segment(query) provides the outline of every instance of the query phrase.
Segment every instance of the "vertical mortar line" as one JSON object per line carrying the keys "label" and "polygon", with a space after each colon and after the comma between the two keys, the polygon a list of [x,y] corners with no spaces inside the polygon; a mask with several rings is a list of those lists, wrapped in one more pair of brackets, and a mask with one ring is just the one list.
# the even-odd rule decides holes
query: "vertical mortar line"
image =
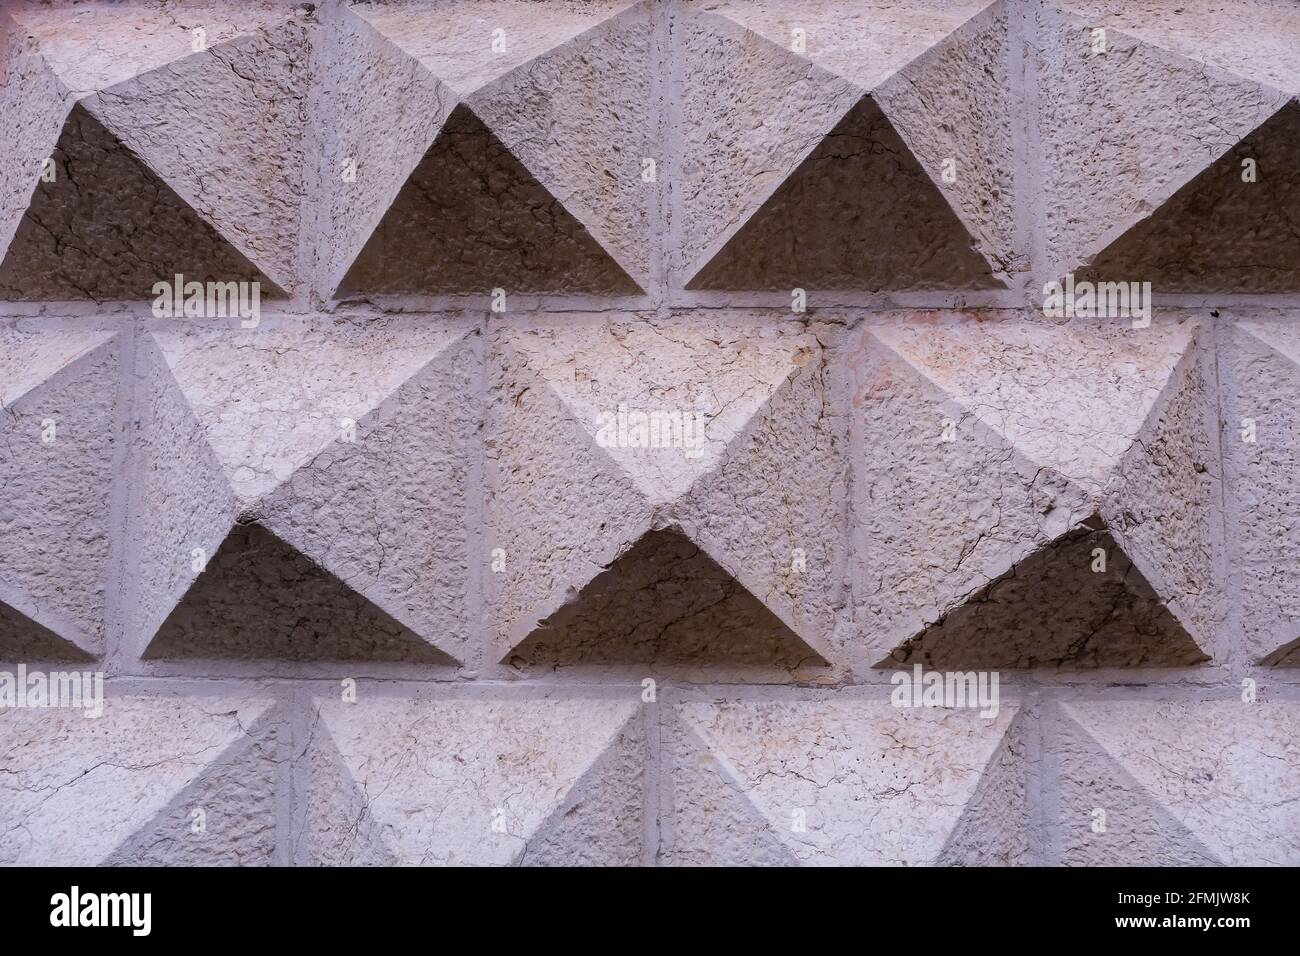
{"label": "vertical mortar line", "polygon": [[302,300],[301,310],[308,313],[319,312],[324,304],[320,287],[325,278],[322,267],[327,260],[321,253],[332,235],[325,225],[327,170],[329,166],[330,147],[337,139],[330,136],[325,107],[324,80],[334,38],[327,24],[341,14],[338,0],[325,0],[318,8],[309,32],[310,37],[308,68],[310,80],[308,93],[304,106],[306,113],[302,170],[302,203],[299,213],[300,232],[297,253],[298,288],[293,298]]}
{"label": "vertical mortar line", "polygon": [[651,48],[650,52],[652,113],[654,126],[654,137],[658,144],[656,161],[660,166],[654,187],[649,214],[651,229],[649,256],[650,278],[649,298],[652,309],[662,316],[668,299],[666,234],[670,216],[667,197],[673,178],[674,166],[668,155],[670,147],[667,125],[667,105],[669,101],[668,64],[669,21],[665,0],[656,0],[647,7],[646,14],[651,20]]}
{"label": "vertical mortar line", "polygon": [[1021,58],[1019,70],[1013,71],[1013,77],[1019,77],[1019,83],[1013,82],[1013,101],[1017,106],[1022,121],[1014,127],[1023,141],[1024,154],[1017,157],[1021,163],[1015,189],[1017,209],[1017,239],[1023,238],[1028,244],[1028,287],[1023,290],[1030,305],[1030,294],[1043,277],[1048,267],[1046,259],[1046,227],[1042,207],[1044,167],[1041,133],[1038,16],[1041,0],[1011,0],[1016,12],[1016,38]]}
{"label": "vertical mortar line", "polygon": [[1215,417],[1214,433],[1219,470],[1220,510],[1219,516],[1220,546],[1214,560],[1222,589],[1217,645],[1227,653],[1227,675],[1230,683],[1239,684],[1249,663],[1241,633],[1237,591],[1231,585],[1227,482],[1228,466],[1224,446],[1225,427],[1227,423],[1223,395],[1224,384],[1222,366],[1224,334],[1224,310],[1217,316],[1210,315],[1210,330],[1209,341],[1204,347],[1213,356],[1215,399],[1213,404]]}
{"label": "vertical mortar line", "polygon": [[670,313],[682,304],[678,287],[681,278],[682,222],[683,192],[681,186],[684,152],[682,105],[683,101],[683,57],[680,45],[678,17],[682,7],[674,0],[663,0],[664,38],[661,70],[665,83],[665,101],[662,120],[665,138],[665,160],[667,188],[660,201],[667,221],[658,243],[663,250],[662,269],[665,312]]}
{"label": "vertical mortar line", "polygon": [[126,585],[128,563],[125,553],[130,543],[128,522],[131,483],[127,472],[136,438],[132,423],[136,414],[135,381],[137,328],[144,322],[140,316],[130,314],[113,322],[118,362],[118,384],[114,404],[113,427],[116,433],[112,457],[108,529],[109,539],[102,624],[103,651],[100,667],[111,674],[116,670],[120,649],[127,645],[125,611],[127,605],[123,591]]}
{"label": "vertical mortar line", "polygon": [[[660,846],[660,819],[661,795],[659,791],[661,778],[660,765],[661,755],[660,710],[657,688],[655,701],[644,704],[642,718],[645,735],[645,758],[643,778],[643,865],[648,866],[657,866]],[[640,693],[639,686],[633,689],[635,693]]]}
{"label": "vertical mortar line", "polygon": [[470,438],[471,448],[469,465],[466,475],[466,548],[470,567],[466,583],[464,624],[466,632],[467,664],[478,672],[485,666],[496,665],[491,655],[493,633],[487,619],[486,581],[488,550],[494,543],[488,540],[486,522],[487,500],[485,446],[489,404],[489,312],[474,318],[471,347],[475,357],[475,369],[471,379],[472,393],[470,397],[477,424]]}
{"label": "vertical mortar line", "polygon": [[1011,111],[1010,130],[1012,144],[1013,178],[1012,192],[1013,214],[1012,242],[1017,270],[1012,276],[1021,288],[1011,290],[1023,297],[1027,283],[1032,276],[1033,216],[1032,194],[1027,181],[1030,171],[1032,149],[1030,140],[1032,124],[1024,53],[1028,46],[1028,30],[1025,14],[1025,0],[1008,0],[1006,9],[1008,38],[1008,100]]}
{"label": "vertical mortar line", "polygon": [[306,753],[309,740],[310,692],[296,679],[288,687],[289,729],[289,750],[285,771],[280,778],[283,794],[278,802],[276,853],[277,865],[294,866],[310,862],[303,857],[302,847],[310,785],[310,766]]}

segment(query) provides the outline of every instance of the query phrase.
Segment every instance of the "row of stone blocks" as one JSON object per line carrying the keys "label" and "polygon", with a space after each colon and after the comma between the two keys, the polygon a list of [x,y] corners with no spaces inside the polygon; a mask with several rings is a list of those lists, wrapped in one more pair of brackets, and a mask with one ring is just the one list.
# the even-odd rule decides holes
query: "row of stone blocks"
{"label": "row of stone blocks", "polygon": [[1164,293],[1300,292],[1300,15],[1289,0],[1128,4],[1114,0],[734,0],[419,0],[389,3],[186,2],[182,9],[149,0],[118,3],[12,3],[0,37],[0,250],[0,300],[147,299],[158,280],[259,281],[267,294],[313,297],[490,293],[639,295],[670,274],[669,286],[697,290],[1015,290],[1026,271],[1151,282]]}
{"label": "row of stone blocks", "polygon": [[1112,320],[1057,324],[1025,312],[879,315],[854,323],[775,321],[771,315],[709,312],[669,317],[589,315],[493,324],[461,315],[319,322],[269,318],[255,331],[167,322],[112,331],[26,322],[0,332],[3,408],[0,450],[0,659],[175,659],[389,662],[427,667],[657,665],[711,675],[749,670],[758,678],[831,679],[885,665],[1089,668],[1296,664],[1300,517],[1300,332],[1287,314],[1211,319],[1164,311],[1145,329]]}
{"label": "row of stone blocks", "polygon": [[661,701],[644,704],[642,687],[606,687],[586,694],[437,692],[406,696],[362,686],[356,703],[305,697],[279,699],[231,689],[187,694],[111,693],[98,720],[70,711],[18,711],[1,716],[0,864],[326,864],[637,865],[641,864],[1104,865],[1296,865],[1300,859],[1300,701],[1180,700],[1004,701],[995,717],[969,710],[896,708],[878,695],[790,693],[717,698],[702,690],[661,692]]}

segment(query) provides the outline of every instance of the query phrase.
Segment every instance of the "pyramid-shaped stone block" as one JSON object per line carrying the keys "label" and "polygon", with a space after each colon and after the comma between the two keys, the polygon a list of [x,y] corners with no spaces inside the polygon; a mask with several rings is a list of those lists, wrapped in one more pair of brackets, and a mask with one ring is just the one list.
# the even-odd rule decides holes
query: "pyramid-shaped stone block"
{"label": "pyramid-shaped stone block", "polygon": [[[1058,276],[1093,263],[1132,281],[1153,281],[1165,292],[1204,290],[1215,268],[1224,270],[1218,285],[1244,291],[1279,291],[1291,284],[1294,256],[1278,275],[1274,270],[1293,243],[1287,232],[1288,211],[1268,209],[1263,229],[1245,225],[1236,215],[1268,206],[1267,195],[1284,196],[1294,191],[1295,178],[1277,156],[1294,151],[1283,110],[1296,93],[1209,64],[1187,44],[1160,45],[1127,31],[1124,18],[1114,22],[1044,3],[1036,14],[1040,131],[1046,205],[1043,215],[1047,261]],[[1234,147],[1261,131],[1268,134],[1242,148],[1258,151],[1262,175],[1257,183],[1241,183],[1242,168]],[[1227,228],[1237,239],[1217,248],[1267,250],[1264,262],[1230,253],[1226,261],[1215,262],[1216,234]],[[1187,40],[1198,37],[1201,52],[1215,43],[1188,23]],[[1235,164],[1238,185],[1230,183],[1227,166]],[[1284,249],[1272,245],[1281,237]]]}
{"label": "pyramid-shaped stone block", "polygon": [[78,708],[0,711],[0,759],[8,771],[0,782],[0,863],[27,866],[70,866],[174,864],[271,864],[276,840],[275,769],[284,719],[271,713],[271,702],[247,697],[200,697],[110,694],[103,702],[102,716],[92,717]]}
{"label": "pyramid-shaped stone block", "polygon": [[[0,263],[0,297],[26,299],[153,299],[152,286],[179,273],[198,282],[259,281],[265,294],[278,295],[295,284],[304,187],[306,120],[315,21],[305,6],[261,5],[242,16],[221,5],[198,3],[186,8],[185,23],[157,3],[134,2],[115,5],[91,4],[72,13],[31,7],[15,11],[13,23],[28,39],[19,55],[38,60],[50,77],[42,78],[36,65],[25,79],[24,109],[40,144],[52,117],[64,123],[45,170],[40,165],[46,158],[21,144],[5,181],[4,240],[15,230]],[[197,129],[190,120],[196,109],[205,117]]]}
{"label": "pyramid-shaped stone block", "polygon": [[[829,628],[812,595],[828,593],[840,548],[824,534],[844,500],[837,419],[828,415],[813,430],[792,423],[830,400],[817,340],[793,329],[752,331],[724,320],[706,336],[641,326],[555,328],[501,335],[494,360],[494,406],[488,464],[489,516],[500,563],[487,583],[503,653],[522,648],[530,658],[541,646],[592,663],[618,651],[621,664],[688,655],[695,663],[739,653],[749,665],[757,648],[766,648],[768,668],[823,655]],[[744,610],[749,640],[720,639],[717,602]],[[632,606],[654,611],[653,625],[626,616]],[[526,446],[517,441],[522,434],[548,435],[546,442]],[[780,523],[758,516],[780,514]]]}
{"label": "pyramid-shaped stone block", "polygon": [[1060,782],[1050,814],[1054,861],[1080,865],[1293,865],[1300,856],[1298,811],[1293,797],[1300,780],[1296,740],[1300,722],[1294,702],[1252,703],[1219,700],[1177,703],[1146,701],[1080,702],[1062,704],[1050,742],[1051,771]]}
{"label": "pyramid-shaped stone block", "polygon": [[110,576],[110,513],[119,435],[118,416],[119,341],[112,332],[50,330],[27,333],[6,329],[0,332],[0,480],[5,505],[0,510],[0,660],[87,659],[102,652],[106,598]]}
{"label": "pyramid-shaped stone block", "polygon": [[53,181],[40,180],[0,264],[0,299],[153,299],[156,282],[172,283],[175,275],[182,274],[187,282],[257,282],[272,294],[277,287],[226,240],[96,117],[80,103],[71,110],[51,156],[54,166]]}
{"label": "pyramid-shaped stone block", "polygon": [[1234,628],[1240,628],[1250,663],[1300,667],[1300,579],[1294,572],[1293,556],[1300,531],[1300,495],[1296,494],[1300,476],[1297,450],[1300,446],[1300,336],[1286,322],[1237,320],[1226,334],[1222,356],[1224,482],[1231,589],[1240,599],[1234,610]]}
{"label": "pyramid-shaped stone block", "polygon": [[[509,292],[636,294],[648,284],[650,214],[657,204],[657,176],[644,180],[645,162],[658,156],[651,62],[653,27],[650,3],[556,4],[536,29],[514,32],[508,24],[527,10],[519,3],[415,3],[393,8],[353,8],[346,15],[366,22],[366,44],[377,67],[410,76],[438,122],[433,134],[417,120],[395,123],[376,146],[360,144],[361,152],[399,157],[395,167],[408,171],[401,189],[390,196],[389,170],[375,170],[384,182],[363,187],[388,207],[345,272],[338,294],[486,293],[499,287]],[[343,208],[356,208],[359,191],[348,183],[333,187]],[[417,164],[406,163],[421,134],[427,137]],[[405,107],[387,100],[375,105],[392,113]],[[355,32],[363,28],[351,22],[341,29]]]}
{"label": "pyramid-shaped stone block", "polygon": [[[856,499],[856,549],[865,581],[883,583],[884,602],[866,593],[856,612],[899,638],[878,666],[921,660],[949,665],[1026,666],[1184,665],[1204,661],[1220,612],[1217,566],[1219,497],[1211,371],[1194,325],[1172,322],[1137,331],[1113,323],[1019,325],[951,319],[939,323],[918,315],[900,323],[866,330],[851,362],[857,367],[854,418],[865,480]],[[908,554],[917,539],[939,544],[926,555]],[[1171,527],[1181,528],[1176,547],[1168,536]]]}
{"label": "pyramid-shaped stone block", "polygon": [[[665,858],[670,864],[713,865],[755,860],[778,864],[817,865],[931,865],[939,862],[1015,866],[1028,860],[1025,750],[1013,709],[1004,704],[996,717],[983,718],[975,710],[914,710],[894,708],[888,702],[803,700],[737,701],[681,703],[672,736],[674,775]],[[981,841],[970,841],[971,831],[983,826]]]}
{"label": "pyramid-shaped stone block", "polygon": [[[683,61],[683,105],[688,121],[682,269],[690,289],[786,288],[883,289],[986,288],[999,286],[990,262],[1010,262],[1010,109],[999,85],[988,80],[1007,72],[1006,16],[1001,4],[951,3],[912,18],[886,15],[882,31],[868,10],[847,17],[815,0],[786,0],[777,4],[703,4],[682,21],[678,52]],[[979,118],[957,138],[949,111]]]}
{"label": "pyramid-shaped stone block", "polygon": [[[150,657],[177,656],[302,659],[369,659],[452,662],[463,646],[468,448],[479,415],[470,395],[474,371],[473,343],[461,328],[412,326],[385,334],[318,334],[309,330],[157,333],[149,352],[152,363],[145,474],[136,505],[142,544],[138,624]],[[227,617],[255,595],[258,610],[236,628]]]}
{"label": "pyramid-shaped stone block", "polygon": [[493,701],[458,699],[418,700],[361,696],[355,704],[321,702],[314,719],[318,722],[307,757],[311,779],[302,851],[313,863],[432,865],[638,865],[642,859],[645,743],[637,703],[612,698]]}

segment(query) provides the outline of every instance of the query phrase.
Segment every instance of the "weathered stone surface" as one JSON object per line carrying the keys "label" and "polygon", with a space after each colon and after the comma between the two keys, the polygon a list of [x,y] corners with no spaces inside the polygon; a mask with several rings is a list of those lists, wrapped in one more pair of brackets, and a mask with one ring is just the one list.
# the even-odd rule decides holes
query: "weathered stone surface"
{"label": "weathered stone surface", "polygon": [[[1296,865],[1300,578],[1300,7],[1283,0],[0,0],[0,864],[199,865]],[[21,692],[83,676],[108,688],[103,717]],[[1047,309],[1051,281],[1132,282],[1125,316],[1112,293]],[[169,312],[153,290],[176,280],[216,287]],[[258,302],[216,305],[238,281],[260,283]],[[1001,690],[983,705],[946,694],[972,685]]]}
{"label": "weathered stone surface", "polygon": [[[1045,204],[1043,216],[1047,257],[1052,269],[1062,274],[1090,261],[1148,217],[1212,164],[1282,109],[1290,98],[1286,93],[1171,50],[1144,41],[1114,27],[1105,28],[1105,53],[1094,53],[1094,30],[1100,23],[1044,3],[1037,14],[1037,62]],[[1182,263],[1164,249],[1142,245],[1141,259],[1133,260],[1141,231],[1131,245],[1120,245],[1110,266],[1126,270],[1126,280],[1149,281],[1164,277],[1174,282]],[[1241,204],[1223,193],[1221,184],[1211,191],[1225,210]],[[1275,169],[1270,182],[1277,184],[1295,180],[1283,169]],[[1207,212],[1204,197],[1197,204],[1198,229]],[[1146,233],[1149,242],[1158,242],[1160,233]],[[1142,271],[1159,266],[1161,277]]]}
{"label": "weathered stone surface", "polygon": [[271,294],[276,286],[177,195],[81,103],[71,110],[52,154],[56,178],[52,182],[39,181],[0,265],[0,299],[153,299],[156,282],[172,282],[175,274],[185,275],[185,281],[261,282]]}
{"label": "weathered stone surface", "polygon": [[[914,16],[876,4],[849,13],[816,0],[771,3],[691,5],[695,14],[681,17],[679,45],[688,149],[683,213],[686,230],[681,266],[692,289],[870,289],[988,288],[1000,285],[971,239],[978,234],[985,252],[1005,262],[1011,257],[1010,116],[1003,85],[989,80],[1007,73],[1006,17],[1000,5],[950,3],[917,5]],[[968,167],[940,190],[945,163],[960,154]],[[952,140],[955,113],[965,121],[965,143]]]}
{"label": "weathered stone surface", "polygon": [[[269,715],[269,702],[248,696],[191,697],[147,694],[109,695],[99,718],[85,716],[81,710],[0,710],[0,787],[0,861],[12,865],[43,865],[271,863],[276,843],[274,772],[279,718]],[[203,831],[196,832],[194,810],[203,810]]]}
{"label": "weathered stone surface", "polygon": [[[143,543],[141,584],[152,602],[139,619],[145,634],[158,634],[147,655],[299,659],[409,659],[450,663],[462,653],[467,570],[465,516],[469,444],[479,413],[467,394],[475,377],[473,345],[462,328],[406,326],[385,333],[342,330],[329,335],[303,330],[157,333],[153,341],[152,397],[145,455],[170,459],[145,466],[146,479],[135,507]],[[190,461],[178,469],[170,461],[179,447]]]}
{"label": "weathered stone surface", "polygon": [[[709,332],[654,328],[641,323],[563,327],[503,333],[496,344],[487,478],[491,547],[501,549],[500,566],[487,583],[503,653],[521,646],[541,626],[543,632],[523,650],[531,658],[542,645],[608,661],[617,647],[622,664],[669,658],[676,664],[718,659],[788,668],[801,659],[818,664],[831,630],[818,595],[831,595],[840,549],[833,531],[845,496],[838,418],[823,414],[831,398],[819,341],[795,328],[748,329],[733,319],[708,321]],[[618,591],[653,614],[643,621],[629,620],[621,638],[596,626]],[[718,619],[717,602],[728,601],[746,622],[741,636]],[[526,443],[525,434],[547,438]]]}
{"label": "weathered stone surface", "polygon": [[884,702],[813,700],[688,702],[677,706],[672,739],[674,773],[665,862],[679,864],[920,865],[946,863],[1013,865],[1026,862],[1028,823],[1025,756],[1013,708],[1005,707],[997,717],[986,720],[972,711],[897,709]]}
{"label": "weathered stone surface", "polygon": [[919,316],[864,330],[850,361],[856,368],[854,424],[863,480],[856,495],[855,551],[863,577],[856,618],[894,646],[885,660],[972,666],[1168,666],[1205,661],[1221,614],[1219,492],[1211,370],[1195,324],[1174,318],[1141,330],[1110,323],[1037,324]]}
{"label": "weathered stone surface", "polygon": [[1255,703],[1222,700],[1172,704],[1147,701],[1062,703],[1048,741],[1048,771],[1059,783],[1050,812],[1056,862],[1078,865],[1295,865],[1300,856],[1300,812],[1293,797],[1300,783],[1300,758],[1296,742],[1300,719],[1295,702]]}
{"label": "weathered stone surface", "polygon": [[[644,161],[660,161],[651,64],[654,26],[649,2],[555,3],[539,29],[513,30],[527,4],[507,2],[414,3],[353,8],[380,36],[421,64],[427,74],[415,81],[422,97],[433,103],[439,129],[338,287],[340,293],[485,293],[498,288],[508,292],[636,294],[649,283],[650,214],[658,202],[657,174],[646,182]],[[417,133],[401,123],[397,128],[403,153]],[[386,50],[384,66],[409,71]]]}
{"label": "weathered stone surface", "polygon": [[59,97],[35,65],[23,72],[24,119],[39,145],[51,112],[66,119],[51,156],[58,177],[52,182],[37,181],[27,164],[40,162],[24,143],[8,190],[29,189],[20,226],[0,266],[0,297],[36,299],[152,299],[151,286],[180,272],[193,281],[261,281],[270,295],[295,286],[303,199],[308,92],[314,84],[309,47],[316,25],[308,6],[255,1],[234,14],[227,5],[197,2],[176,17],[166,5],[134,0],[121,4],[95,4],[59,11],[25,3],[13,13],[15,28],[28,42],[14,54],[26,60],[36,56],[65,92]]}
{"label": "weathered stone surface", "polygon": [[110,577],[110,515],[118,430],[119,339],[111,332],[52,331],[28,333],[0,327],[0,490],[0,660],[63,658],[84,659],[102,653],[106,597]]}
{"label": "weathered stone surface", "polygon": [[1252,663],[1300,667],[1300,577],[1294,558],[1300,526],[1300,336],[1286,322],[1235,321],[1224,337],[1222,355],[1225,486],[1225,504],[1230,552],[1230,591],[1239,596],[1231,625],[1243,633],[1245,654]]}
{"label": "weathered stone surface", "polygon": [[412,700],[361,696],[356,703],[320,702],[314,715],[308,754],[311,781],[301,851],[309,862],[323,864],[488,865],[636,865],[642,861],[644,740],[637,703],[613,698],[483,701],[450,699]]}

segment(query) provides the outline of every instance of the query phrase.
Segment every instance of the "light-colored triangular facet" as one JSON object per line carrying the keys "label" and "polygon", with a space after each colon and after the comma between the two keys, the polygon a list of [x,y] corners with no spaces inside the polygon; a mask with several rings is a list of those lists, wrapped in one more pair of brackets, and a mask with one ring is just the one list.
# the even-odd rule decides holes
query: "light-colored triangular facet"
{"label": "light-colored triangular facet", "polygon": [[259,498],[289,478],[295,470],[345,433],[345,419],[357,422],[408,379],[464,333],[435,329],[397,334],[371,331],[358,335],[295,331],[156,333],[155,337],[178,384],[198,416],[236,494],[246,502]]}

